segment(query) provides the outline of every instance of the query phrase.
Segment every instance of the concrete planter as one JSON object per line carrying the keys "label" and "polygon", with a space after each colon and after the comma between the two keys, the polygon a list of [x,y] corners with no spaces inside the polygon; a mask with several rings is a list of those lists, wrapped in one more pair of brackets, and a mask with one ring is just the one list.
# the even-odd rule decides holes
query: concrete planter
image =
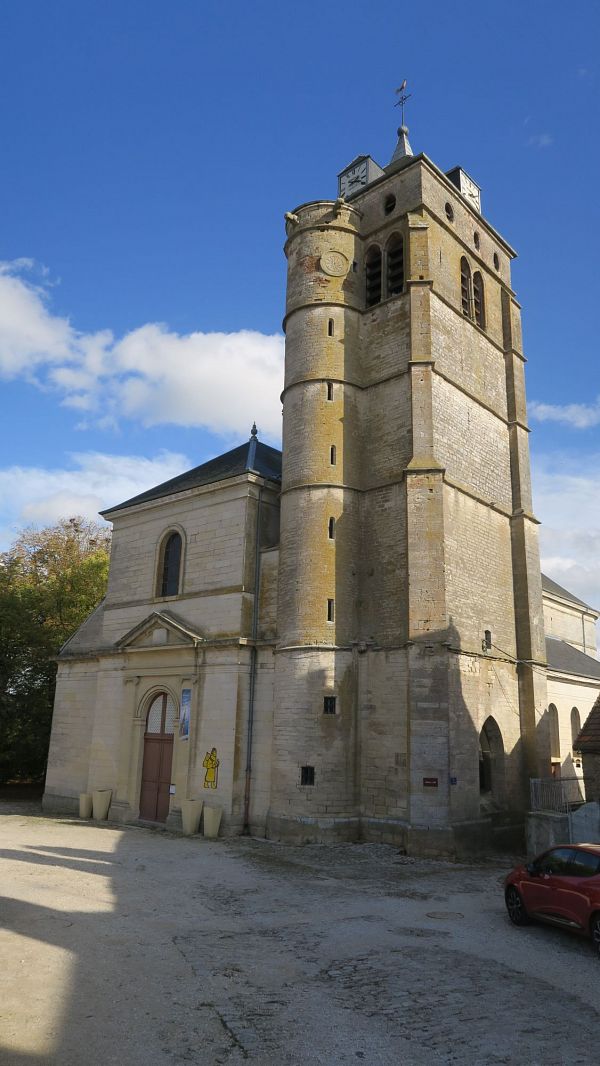
{"label": "concrete planter", "polygon": [[101,789],[93,791],[93,819],[99,821],[108,819],[107,818],[112,796],[112,789]]}
{"label": "concrete planter", "polygon": [[184,835],[193,835],[198,833],[203,803],[203,799],[187,799],[181,801],[181,807],[182,829]]}
{"label": "concrete planter", "polygon": [[204,816],[203,833],[205,838],[214,839],[218,837],[219,830],[222,814],[222,807],[213,807],[204,805]]}
{"label": "concrete planter", "polygon": [[90,819],[92,816],[93,804],[92,793],[81,793],[79,796],[79,817],[83,819]]}

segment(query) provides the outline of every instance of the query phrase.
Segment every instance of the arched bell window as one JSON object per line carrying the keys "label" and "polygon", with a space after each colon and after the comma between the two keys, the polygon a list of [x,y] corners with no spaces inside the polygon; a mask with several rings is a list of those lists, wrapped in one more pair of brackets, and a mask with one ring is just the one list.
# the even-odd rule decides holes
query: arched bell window
{"label": "arched bell window", "polygon": [[478,271],[473,274],[473,301],[475,322],[483,329],[485,326],[485,314],[484,291],[483,279],[481,273]]}
{"label": "arched bell window", "polygon": [[388,297],[402,292],[404,287],[404,243],[401,234],[393,234],[388,243],[387,248],[386,288]]}
{"label": "arched bell window", "polygon": [[382,253],[379,247],[374,245],[367,252],[365,262],[366,306],[371,307],[381,302],[382,294]]}
{"label": "arched bell window", "polygon": [[466,258],[462,256],[460,265],[461,297],[462,312],[467,317],[472,318],[472,285],[471,270],[468,262]]}
{"label": "arched bell window", "polygon": [[182,538],[178,532],[171,532],[164,538],[160,554],[158,587],[157,592],[159,596],[173,596],[178,595],[180,588],[180,579],[182,548]]}

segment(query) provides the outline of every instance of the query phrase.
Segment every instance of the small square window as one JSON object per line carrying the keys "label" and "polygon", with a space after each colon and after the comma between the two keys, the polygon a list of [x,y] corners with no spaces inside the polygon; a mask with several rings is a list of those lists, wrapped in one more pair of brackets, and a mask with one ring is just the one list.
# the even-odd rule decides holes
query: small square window
{"label": "small square window", "polygon": [[301,775],[300,782],[301,786],[314,786],[315,780],[315,770],[313,766],[303,766],[301,769]]}
{"label": "small square window", "polygon": [[328,695],[330,696],[324,696],[323,701],[323,713],[329,715],[336,715],[336,696]]}

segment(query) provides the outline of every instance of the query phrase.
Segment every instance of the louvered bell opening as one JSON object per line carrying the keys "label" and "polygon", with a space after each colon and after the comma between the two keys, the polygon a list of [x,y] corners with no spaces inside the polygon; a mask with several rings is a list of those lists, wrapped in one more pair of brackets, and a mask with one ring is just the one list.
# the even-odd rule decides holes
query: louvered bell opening
{"label": "louvered bell opening", "polygon": [[367,255],[365,268],[366,278],[366,306],[371,307],[381,302],[382,264],[382,257],[379,249],[372,249]]}
{"label": "louvered bell opening", "polygon": [[463,314],[468,317],[471,317],[470,291],[471,287],[471,282],[470,269],[464,257],[461,261],[461,301]]}
{"label": "louvered bell opening", "polygon": [[473,291],[474,309],[475,321],[481,328],[485,328],[485,311],[484,302],[483,283],[481,275],[478,271],[473,278]]}
{"label": "louvered bell opening", "polygon": [[403,291],[404,283],[404,265],[403,244],[403,240],[398,240],[389,246],[387,254],[387,290],[388,296],[396,295]]}

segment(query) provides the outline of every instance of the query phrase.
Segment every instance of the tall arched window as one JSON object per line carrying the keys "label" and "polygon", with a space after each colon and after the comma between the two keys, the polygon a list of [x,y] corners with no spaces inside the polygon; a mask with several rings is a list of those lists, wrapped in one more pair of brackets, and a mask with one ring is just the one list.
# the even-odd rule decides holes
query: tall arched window
{"label": "tall arched window", "polygon": [[475,321],[482,329],[485,328],[485,314],[484,291],[483,281],[481,273],[478,271],[473,274],[473,300]]}
{"label": "tall arched window", "polygon": [[179,594],[182,541],[180,534],[174,531],[166,536],[161,549],[159,573],[158,594],[162,596],[173,596]]}
{"label": "tall arched window", "polygon": [[572,747],[574,750],[575,744],[581,730],[581,725],[580,714],[577,707],[573,707],[571,711],[571,725]]}
{"label": "tall arched window", "polygon": [[387,270],[386,274],[387,290],[387,297],[401,293],[404,287],[404,243],[401,234],[393,234],[387,246]]}
{"label": "tall arched window", "polygon": [[560,766],[561,762],[560,749],[560,738],[558,712],[555,704],[550,704],[548,708],[550,741],[551,767],[553,776],[560,777]]}
{"label": "tall arched window", "polygon": [[380,248],[376,246],[372,246],[368,251],[366,256],[365,263],[366,297],[366,306],[369,307],[376,305],[381,301],[382,275],[382,254]]}
{"label": "tall arched window", "polygon": [[471,272],[469,264],[465,257],[462,257],[460,266],[461,276],[461,297],[462,311],[464,315],[470,318],[472,317],[472,289]]}

